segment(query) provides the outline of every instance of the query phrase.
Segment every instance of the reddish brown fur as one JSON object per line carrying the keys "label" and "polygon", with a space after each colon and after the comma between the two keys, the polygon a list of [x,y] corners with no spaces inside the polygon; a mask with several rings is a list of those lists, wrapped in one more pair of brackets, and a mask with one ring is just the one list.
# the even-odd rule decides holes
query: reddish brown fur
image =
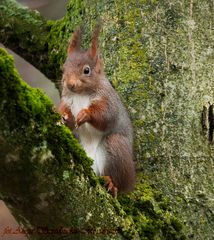
{"label": "reddish brown fur", "polygon": [[75,128],[75,120],[70,110],[69,106],[68,106],[63,102],[65,101],[61,101],[59,107],[58,105],[57,111],[62,115],[63,119],[62,121],[72,130]]}
{"label": "reddish brown fur", "polygon": [[110,192],[113,197],[117,197],[118,190],[117,187],[115,187],[110,176],[103,176],[103,177],[105,181],[105,185],[108,191]]}
{"label": "reddish brown fur", "polygon": [[73,34],[72,38],[70,42],[67,50],[68,54],[70,54],[73,52],[71,51],[78,50],[79,50],[80,46],[80,42],[81,30],[79,27]]}
{"label": "reddish brown fur", "polygon": [[80,126],[86,122],[88,122],[94,126],[97,129],[101,131],[105,131],[107,128],[109,124],[108,120],[105,115],[109,114],[108,113],[108,105],[107,100],[103,99],[102,100],[98,100],[90,105],[89,108],[81,110],[78,115],[77,118],[77,125]]}
{"label": "reddish brown fur", "polygon": [[103,62],[100,56],[98,54],[96,61],[95,69],[96,73],[100,74],[104,74],[103,66]]}
{"label": "reddish brown fur", "polygon": [[104,116],[108,114],[108,105],[107,100],[104,99],[98,100],[97,101],[92,103],[88,109],[89,111],[90,116],[89,123],[90,123],[97,129],[101,131],[105,131],[107,128],[109,124],[109,122],[106,116]]}
{"label": "reddish brown fur", "polygon": [[92,39],[91,54],[92,58],[95,58],[97,55],[98,37],[100,32],[100,26],[98,23],[93,33]]}
{"label": "reddish brown fur", "polygon": [[77,121],[76,119],[77,126],[81,126],[83,124],[87,122],[89,122],[90,118],[90,113],[88,109],[83,109],[78,113],[77,117]]}

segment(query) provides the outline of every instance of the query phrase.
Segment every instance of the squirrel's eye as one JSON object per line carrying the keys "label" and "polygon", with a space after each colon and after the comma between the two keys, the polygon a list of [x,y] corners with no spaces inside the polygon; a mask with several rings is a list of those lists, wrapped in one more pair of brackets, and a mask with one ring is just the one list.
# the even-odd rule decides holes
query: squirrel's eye
{"label": "squirrel's eye", "polygon": [[86,75],[90,75],[91,74],[91,70],[89,66],[87,65],[83,67],[83,73]]}

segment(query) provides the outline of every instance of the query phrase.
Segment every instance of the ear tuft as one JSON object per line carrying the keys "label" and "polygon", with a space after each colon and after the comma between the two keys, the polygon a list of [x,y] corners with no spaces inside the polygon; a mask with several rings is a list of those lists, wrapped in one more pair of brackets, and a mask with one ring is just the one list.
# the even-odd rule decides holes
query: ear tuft
{"label": "ear tuft", "polygon": [[94,31],[92,37],[92,43],[90,51],[91,56],[94,58],[96,57],[98,50],[98,39],[101,27],[101,24],[99,23],[97,23]]}
{"label": "ear tuft", "polygon": [[80,48],[81,39],[82,29],[79,27],[73,34],[68,47],[67,52],[69,54],[76,50],[79,50]]}
{"label": "ear tuft", "polygon": [[96,61],[95,70],[98,74],[100,74],[104,71],[103,68],[103,62],[101,57],[98,53]]}

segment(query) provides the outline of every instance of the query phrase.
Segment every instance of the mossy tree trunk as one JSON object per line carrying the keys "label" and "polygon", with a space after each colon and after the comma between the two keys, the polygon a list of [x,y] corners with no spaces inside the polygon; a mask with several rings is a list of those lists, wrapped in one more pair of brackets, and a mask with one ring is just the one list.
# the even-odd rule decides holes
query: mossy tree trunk
{"label": "mossy tree trunk", "polygon": [[[66,49],[72,30],[83,21],[86,28],[84,46],[88,44],[90,37],[88,33],[92,30],[97,18],[101,18],[103,27],[100,42],[101,51],[104,59],[106,72],[123,98],[133,120],[136,137],[135,144],[137,165],[143,175],[134,193],[114,200],[101,187],[90,169],[90,161],[67,129],[57,124],[59,116],[52,112],[50,102],[40,91],[32,89],[22,82],[13,67],[10,57],[2,50],[0,59],[0,106],[1,112],[0,141],[1,150],[0,159],[0,195],[12,210],[16,218],[26,227],[36,227],[40,223],[45,226],[55,228],[60,226],[83,230],[93,237],[104,238],[110,234],[112,238],[171,239],[189,238],[196,239],[210,239],[214,236],[213,171],[213,155],[212,132],[213,124],[212,105],[214,101],[213,89],[214,63],[214,2],[209,0],[141,1],[85,1],[71,0],[68,5],[66,17],[58,21],[45,21],[39,14],[22,7],[13,0],[0,0],[0,41],[25,58],[51,79],[57,83],[60,78],[60,69],[65,59]],[[180,223],[175,217],[175,211],[181,222],[186,222],[186,227],[182,230]],[[55,220],[50,222],[50,216],[54,212]],[[203,109],[204,120],[202,125],[201,118]],[[38,239],[40,236],[28,235]],[[102,232],[102,236],[95,235]]]}

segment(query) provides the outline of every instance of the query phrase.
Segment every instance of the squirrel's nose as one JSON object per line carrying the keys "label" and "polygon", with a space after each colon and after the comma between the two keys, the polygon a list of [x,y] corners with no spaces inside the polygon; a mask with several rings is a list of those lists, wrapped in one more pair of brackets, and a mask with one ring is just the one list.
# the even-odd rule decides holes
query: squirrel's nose
{"label": "squirrel's nose", "polygon": [[69,83],[68,82],[67,87],[70,91],[73,91],[75,87],[75,84],[73,83]]}

